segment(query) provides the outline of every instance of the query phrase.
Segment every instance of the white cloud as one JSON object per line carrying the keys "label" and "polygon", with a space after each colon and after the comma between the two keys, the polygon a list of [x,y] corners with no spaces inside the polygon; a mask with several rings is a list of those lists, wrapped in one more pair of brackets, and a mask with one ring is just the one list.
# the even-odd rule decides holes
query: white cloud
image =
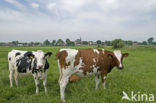
{"label": "white cloud", "polygon": [[110,9],[117,9],[119,6],[119,2],[121,2],[121,0],[120,1],[118,0],[100,0],[98,1],[97,2],[98,6],[104,10],[106,11]]}
{"label": "white cloud", "polygon": [[72,13],[73,12],[74,12],[80,9],[90,1],[91,2],[93,1],[91,0],[61,0],[59,1],[60,7],[61,9],[66,10]]}
{"label": "white cloud", "polygon": [[39,4],[35,3],[31,3],[31,6],[34,8],[38,9],[39,8]]}
{"label": "white cloud", "polygon": [[3,10],[0,10],[0,21],[12,21],[17,20],[18,17],[18,21],[20,19],[21,15],[21,13],[15,10],[7,9]]}
{"label": "white cloud", "polygon": [[[39,8],[41,9],[35,10],[26,6],[26,11],[22,9],[21,11],[17,11],[13,9],[4,8],[0,10],[0,21],[4,21],[0,26],[0,37],[2,37],[1,34],[10,35],[10,33],[15,35],[11,38],[18,37],[17,34],[22,34],[24,38],[26,34],[32,35],[32,39],[35,41],[36,39],[40,40],[48,38],[54,39],[61,38],[66,39],[69,35],[72,39],[76,39],[78,34],[82,36],[82,38],[86,38],[86,40],[95,40],[99,39],[104,40],[110,40],[115,38],[119,38],[139,40],[144,40],[148,38],[144,38],[150,36],[156,32],[155,28],[156,24],[155,16],[156,18],[156,1],[154,0],[97,0],[99,1],[91,0],[57,0],[52,2],[51,0],[38,0],[34,3],[33,1],[28,1],[30,5],[34,8]],[[4,0],[14,5],[19,8],[19,5],[24,5],[14,0]],[[142,36],[142,34],[147,34],[147,36]],[[4,40],[8,38],[3,37]],[[6,29],[11,28],[9,31]],[[40,36],[35,36],[39,34]],[[62,34],[61,36],[58,34]]]}
{"label": "white cloud", "polygon": [[49,3],[47,6],[48,9],[51,10],[54,8],[55,8],[56,4],[57,3]]}
{"label": "white cloud", "polygon": [[24,11],[25,7],[25,6],[20,3],[16,0],[4,0],[7,2],[15,6],[20,9],[23,9]]}
{"label": "white cloud", "polygon": [[49,15],[53,15],[53,17],[60,18],[61,18],[61,14],[59,13],[58,6],[60,5],[55,4],[57,3],[51,2],[47,4],[47,8],[49,13]]}

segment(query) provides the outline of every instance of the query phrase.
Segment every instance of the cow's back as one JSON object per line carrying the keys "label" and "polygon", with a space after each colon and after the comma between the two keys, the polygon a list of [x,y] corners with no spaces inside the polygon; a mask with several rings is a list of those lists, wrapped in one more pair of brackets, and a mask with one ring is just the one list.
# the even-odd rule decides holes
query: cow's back
{"label": "cow's back", "polygon": [[17,59],[25,53],[27,51],[14,50],[13,50],[9,52],[8,55],[8,61],[11,65],[15,64]]}
{"label": "cow's back", "polygon": [[[83,61],[83,63],[87,65],[87,63],[89,63],[97,62],[99,58],[100,52],[99,50],[95,49],[79,49],[78,52],[79,50],[78,54],[77,54],[75,59],[77,60],[75,61],[79,61],[80,59],[80,57]],[[75,66],[77,64],[76,62]],[[95,51],[96,51],[96,52],[95,53]],[[88,64],[88,65],[89,65],[90,64]]]}
{"label": "cow's back", "polygon": [[99,65],[99,61],[101,60],[99,60],[101,56],[102,55],[104,54],[102,50],[94,49],[78,49],[80,50],[72,49],[62,49],[58,52],[57,53],[57,57],[59,61],[61,68],[68,66],[75,67],[80,67],[80,65],[83,70],[83,68],[87,69],[91,69],[93,68],[89,68],[94,65]]}
{"label": "cow's back", "polygon": [[73,65],[75,60],[75,56],[77,55],[78,51],[79,50],[73,49],[60,49],[59,53],[58,51],[57,53],[58,54],[56,54],[62,69],[63,66],[66,66]]}

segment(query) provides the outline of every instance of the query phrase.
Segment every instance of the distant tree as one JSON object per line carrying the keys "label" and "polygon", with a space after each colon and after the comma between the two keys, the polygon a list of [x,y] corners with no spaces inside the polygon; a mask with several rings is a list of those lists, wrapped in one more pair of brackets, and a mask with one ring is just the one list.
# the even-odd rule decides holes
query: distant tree
{"label": "distant tree", "polygon": [[111,45],[111,41],[105,41],[105,45],[110,46]]}
{"label": "distant tree", "polygon": [[16,45],[16,42],[14,41],[11,42],[13,43],[11,44]]}
{"label": "distant tree", "polygon": [[64,45],[64,41],[62,39],[58,39],[56,43],[57,46],[61,46]]}
{"label": "distant tree", "polygon": [[123,45],[125,45],[123,40],[121,39],[116,39],[112,41],[111,44],[113,47],[114,48],[121,48],[125,46]]}
{"label": "distant tree", "polygon": [[148,42],[144,41],[143,40],[142,45],[147,45],[147,43]]}
{"label": "distant tree", "polygon": [[102,44],[101,40],[97,40],[96,42],[98,45]]}
{"label": "distant tree", "polygon": [[154,38],[153,37],[149,37],[151,38],[147,38],[149,39],[147,40],[149,45],[152,45]]}
{"label": "distant tree", "polygon": [[36,46],[39,46],[40,44],[40,42],[34,42],[35,47]]}
{"label": "distant tree", "polygon": [[66,40],[66,45],[69,46],[71,41],[70,40],[68,37]]}
{"label": "distant tree", "polygon": [[0,46],[4,46],[6,44],[4,42],[0,42]]}
{"label": "distant tree", "polygon": [[45,40],[43,43],[43,45],[48,46],[50,45],[50,41],[49,40]]}
{"label": "distant tree", "polygon": [[153,42],[153,45],[156,45],[156,42]]}
{"label": "distant tree", "polygon": [[56,44],[56,40],[53,40],[51,44],[53,46],[57,45]]}
{"label": "distant tree", "polygon": [[34,42],[30,42],[30,46],[34,46]]}
{"label": "distant tree", "polygon": [[12,41],[12,44],[15,46],[17,46],[19,42],[20,41]]}
{"label": "distant tree", "polygon": [[22,44],[25,46],[28,46],[28,43],[26,42]]}
{"label": "distant tree", "polygon": [[75,46],[75,43],[71,41],[70,44],[70,46]]}
{"label": "distant tree", "polygon": [[75,46],[75,44],[72,40],[71,45],[71,46]]}
{"label": "distant tree", "polygon": [[66,45],[69,46],[74,46],[76,44],[74,42],[70,41],[71,40],[67,38],[66,41]]}
{"label": "distant tree", "polygon": [[86,41],[82,41],[83,46],[84,45],[88,45],[88,42]]}
{"label": "distant tree", "polygon": [[125,44],[129,46],[132,46],[133,45],[133,41],[129,40],[124,42],[126,43]]}

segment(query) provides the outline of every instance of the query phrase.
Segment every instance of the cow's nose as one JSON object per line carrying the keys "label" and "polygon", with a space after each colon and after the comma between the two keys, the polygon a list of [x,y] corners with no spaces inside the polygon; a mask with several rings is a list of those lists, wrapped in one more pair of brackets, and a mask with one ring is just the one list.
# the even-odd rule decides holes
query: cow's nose
{"label": "cow's nose", "polygon": [[122,69],[123,69],[123,66],[120,66],[117,68]]}
{"label": "cow's nose", "polygon": [[38,67],[40,70],[43,66],[44,65],[38,65]]}
{"label": "cow's nose", "polygon": [[118,67],[118,69],[123,69],[123,65],[121,63]]}

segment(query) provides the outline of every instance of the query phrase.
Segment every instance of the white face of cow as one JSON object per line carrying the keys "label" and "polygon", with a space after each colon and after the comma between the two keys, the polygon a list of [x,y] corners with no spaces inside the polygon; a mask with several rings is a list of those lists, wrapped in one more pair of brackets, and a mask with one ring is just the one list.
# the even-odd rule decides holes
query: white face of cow
{"label": "white face of cow", "polygon": [[122,54],[120,50],[116,50],[115,49],[114,54],[116,57],[119,63],[118,68],[123,68],[122,61]]}
{"label": "white face of cow", "polygon": [[49,55],[50,57],[52,53],[51,52],[45,53],[43,51],[39,50],[33,54],[36,56],[34,57],[36,60],[36,64],[37,68],[35,69],[40,69],[44,68],[46,61],[46,59]]}
{"label": "white face of cow", "polygon": [[116,50],[115,49],[114,54],[116,57],[118,61],[118,63],[117,67],[120,69],[124,68],[123,67],[123,63],[122,62],[124,57],[126,57],[130,54],[126,53],[121,53],[121,51],[120,50]]}

